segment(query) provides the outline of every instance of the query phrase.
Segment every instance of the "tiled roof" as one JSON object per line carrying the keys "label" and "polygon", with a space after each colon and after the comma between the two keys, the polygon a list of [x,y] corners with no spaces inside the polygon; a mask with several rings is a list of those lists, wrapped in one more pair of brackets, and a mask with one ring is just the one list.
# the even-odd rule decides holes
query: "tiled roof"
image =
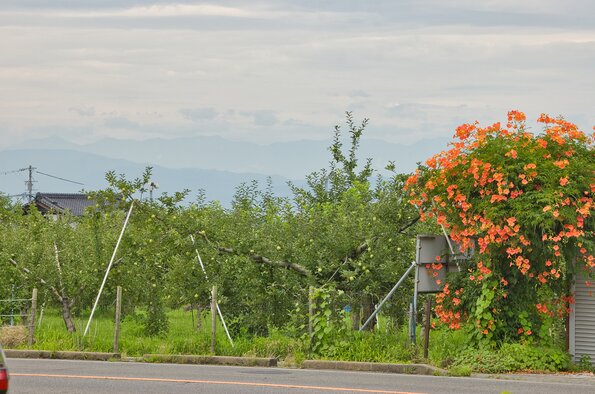
{"label": "tiled roof", "polygon": [[77,193],[37,193],[34,201],[36,205],[42,212],[53,211],[57,213],[69,211],[76,216],[82,216],[87,207],[95,204],[95,201],[88,199],[87,194]]}

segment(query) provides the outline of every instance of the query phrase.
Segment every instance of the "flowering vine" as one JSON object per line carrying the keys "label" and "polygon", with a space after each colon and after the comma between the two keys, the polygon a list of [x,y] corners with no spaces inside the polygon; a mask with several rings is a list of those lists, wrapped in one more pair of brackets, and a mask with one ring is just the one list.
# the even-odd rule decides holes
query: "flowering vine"
{"label": "flowering vine", "polygon": [[552,118],[544,114],[537,120],[543,127],[543,131],[535,134],[528,131],[525,115],[519,111],[509,111],[506,126],[499,122],[483,128],[477,122],[459,126],[449,149],[429,158],[406,182],[411,203],[419,207],[422,220],[434,217],[464,250],[477,245],[476,258],[466,263],[463,275],[450,276],[436,299],[437,305],[435,311],[442,323],[455,330],[467,321],[471,324],[477,337],[494,341],[512,337],[527,337],[537,333],[544,338],[554,318],[563,316],[574,302],[569,292],[573,272],[580,271],[588,278],[595,271],[595,260],[593,256],[593,204],[595,164],[593,149],[595,134],[587,135],[575,125],[561,118]]}

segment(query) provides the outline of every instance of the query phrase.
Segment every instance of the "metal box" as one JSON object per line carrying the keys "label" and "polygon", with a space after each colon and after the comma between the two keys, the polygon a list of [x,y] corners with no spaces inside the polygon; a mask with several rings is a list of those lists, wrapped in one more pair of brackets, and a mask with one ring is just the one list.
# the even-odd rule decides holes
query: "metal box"
{"label": "metal box", "polygon": [[474,243],[465,253],[461,253],[459,245],[450,239],[455,254],[451,254],[449,243],[444,235],[417,235],[416,262],[417,293],[431,293],[440,292],[444,284],[448,272],[458,271],[458,267],[457,260],[469,259],[473,255],[475,248]]}

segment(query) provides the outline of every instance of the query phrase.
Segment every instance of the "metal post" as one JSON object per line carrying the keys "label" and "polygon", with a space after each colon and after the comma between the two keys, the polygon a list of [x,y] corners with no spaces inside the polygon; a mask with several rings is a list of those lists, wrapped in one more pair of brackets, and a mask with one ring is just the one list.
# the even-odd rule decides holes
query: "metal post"
{"label": "metal post", "polygon": [[117,286],[116,302],[115,319],[114,339],[113,348],[113,353],[118,353],[119,349],[120,322],[121,318],[121,313],[122,291],[122,286]]}
{"label": "metal post", "polygon": [[412,262],[410,266],[407,270],[387,295],[380,303],[373,313],[369,317],[359,330],[360,332],[364,330],[367,326],[376,316],[386,301],[391,298],[394,293],[397,289],[402,283],[416,265],[416,262]]}
{"label": "metal post", "polygon": [[15,299],[14,288],[15,286],[13,282],[11,289],[11,301],[10,306],[11,304],[10,319],[10,326],[14,326],[14,309]]}
{"label": "metal post", "polygon": [[216,336],[217,311],[217,286],[212,286],[211,303],[211,345],[210,350],[212,354],[215,354]]}
{"label": "metal post", "polygon": [[31,314],[29,330],[29,346],[32,346],[34,342],[35,325],[35,321],[37,305],[37,288],[34,288],[32,294]]}
{"label": "metal post", "polygon": [[410,302],[408,312],[409,321],[408,322],[408,332],[409,340],[411,343],[412,331],[412,316],[413,306],[412,302]]}
{"label": "metal post", "polygon": [[418,286],[418,278],[419,268],[415,262],[417,268],[415,272],[414,287],[414,293],[412,302],[411,321],[411,335],[410,339],[412,344],[415,345],[416,343],[416,326],[417,320],[416,322],[417,308]]}
{"label": "metal post", "polygon": [[424,359],[427,359],[429,354],[429,344],[431,324],[431,312],[432,302],[430,297],[428,297],[425,304],[425,310],[424,333]]}

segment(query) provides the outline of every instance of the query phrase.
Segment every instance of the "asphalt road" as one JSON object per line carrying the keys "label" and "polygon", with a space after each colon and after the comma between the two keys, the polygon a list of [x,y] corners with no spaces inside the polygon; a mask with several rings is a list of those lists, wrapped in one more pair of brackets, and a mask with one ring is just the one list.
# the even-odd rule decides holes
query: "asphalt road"
{"label": "asphalt road", "polygon": [[530,393],[549,394],[574,394],[595,393],[595,377],[557,377],[536,375],[520,379],[464,378],[335,371],[213,366],[82,361],[21,359],[8,359],[11,376],[10,394],[31,393],[183,393],[345,393],[461,393],[497,393],[508,392],[512,394]]}

